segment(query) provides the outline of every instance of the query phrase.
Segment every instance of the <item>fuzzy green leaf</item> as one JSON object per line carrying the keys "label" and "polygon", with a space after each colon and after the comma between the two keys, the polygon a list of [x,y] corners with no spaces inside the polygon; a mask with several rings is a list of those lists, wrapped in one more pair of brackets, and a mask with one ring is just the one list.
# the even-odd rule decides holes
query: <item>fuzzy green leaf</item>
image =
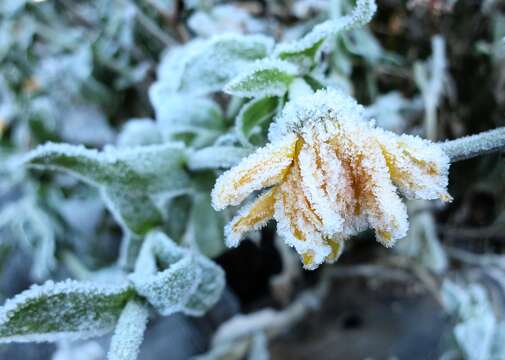
{"label": "fuzzy green leaf", "polygon": [[273,47],[273,40],[263,35],[246,35],[227,34],[215,36],[207,40],[195,40],[183,46],[170,50],[163,59],[158,71],[158,84],[162,84],[175,92],[198,94],[204,94],[221,90],[224,85],[248,65],[256,60],[264,58],[270,53]]}
{"label": "fuzzy green leaf", "polygon": [[188,228],[186,234],[186,238],[189,243],[195,244],[200,251],[205,255],[212,258],[221,254],[225,250],[224,241],[224,229],[225,221],[222,215],[214,210],[211,205],[210,193],[198,192],[193,197],[193,203],[188,224]]}
{"label": "fuzzy green leaf", "polygon": [[175,94],[161,84],[155,84],[150,89],[150,98],[156,113],[156,122],[162,137],[165,141],[181,140],[194,147],[199,147],[212,144],[217,138],[225,132],[226,126],[222,112],[218,104],[207,98],[186,94]]}
{"label": "fuzzy green leaf", "polygon": [[263,145],[266,139],[266,130],[270,122],[278,111],[281,100],[277,97],[265,97],[252,100],[243,106],[236,119],[236,131],[240,140],[244,145],[248,145],[252,144],[257,145]]}
{"label": "fuzzy green leaf", "polygon": [[137,292],[141,295],[162,315],[167,315],[181,311],[189,315],[201,315],[217,302],[224,287],[224,273],[217,265],[203,256],[178,246],[169,239],[165,234],[156,231],[150,233],[145,240],[136,265],[135,272],[130,277]]}
{"label": "fuzzy green leaf", "polygon": [[34,286],[6,302],[0,309],[0,342],[59,341],[63,339],[82,339],[102,335],[112,330],[123,308],[134,292],[128,284],[120,285],[87,283],[68,280],[63,282],[56,283],[49,281],[40,286]]}
{"label": "fuzzy green leaf", "polygon": [[283,96],[288,90],[290,84],[295,78],[298,73],[297,67],[287,61],[273,60],[256,61],[248,70],[241,73],[230,81],[225,87],[224,91],[232,95],[243,97],[252,97],[256,98],[270,96]]}
{"label": "fuzzy green leaf", "polygon": [[131,148],[108,148],[101,152],[74,145],[49,143],[38,147],[27,155],[23,160],[23,164],[33,168],[59,170],[75,176],[99,188],[107,206],[120,224],[127,229],[136,234],[144,234],[155,225],[161,223],[162,217],[153,199],[154,195],[183,190],[187,183],[187,176],[181,168],[185,161],[185,151],[183,145],[171,143]]}
{"label": "fuzzy green leaf", "polygon": [[323,44],[331,37],[340,33],[363,25],[369,22],[373,16],[377,8],[375,0],[357,0],[356,6],[349,15],[336,19],[326,21],[314,27],[312,31],[299,40],[288,43],[282,43],[278,45],[274,52],[275,57],[295,63],[307,69],[313,66],[319,54]]}

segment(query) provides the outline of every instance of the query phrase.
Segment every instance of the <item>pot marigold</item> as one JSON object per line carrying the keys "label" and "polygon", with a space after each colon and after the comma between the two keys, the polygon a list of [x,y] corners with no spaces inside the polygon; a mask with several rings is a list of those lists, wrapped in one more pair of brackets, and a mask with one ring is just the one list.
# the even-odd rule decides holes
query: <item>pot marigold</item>
{"label": "pot marigold", "polygon": [[350,97],[336,90],[320,90],[313,94],[299,97],[288,103],[279,117],[271,126],[269,134],[270,143],[249,156],[219,177],[212,192],[213,207],[217,210],[241,203],[254,192],[265,189],[249,204],[242,208],[226,228],[226,243],[235,247],[247,232],[262,227],[273,217],[277,222],[277,231],[300,255],[305,268],[315,270],[322,262],[334,262],[343,251],[344,240],[368,228],[374,229],[378,241],[387,247],[392,246],[396,240],[405,236],[408,229],[407,209],[399,194],[410,199],[431,199],[452,200],[447,191],[449,158],[437,144],[411,135],[399,135],[376,127],[372,121],[365,120],[363,107]]}

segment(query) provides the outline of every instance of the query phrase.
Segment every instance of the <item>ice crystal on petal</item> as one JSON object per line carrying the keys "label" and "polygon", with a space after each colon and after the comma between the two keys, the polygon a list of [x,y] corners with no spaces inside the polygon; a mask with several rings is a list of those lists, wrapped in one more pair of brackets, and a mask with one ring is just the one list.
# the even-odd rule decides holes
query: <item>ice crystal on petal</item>
{"label": "ice crystal on petal", "polygon": [[260,228],[272,217],[278,222],[278,231],[289,245],[294,247],[301,257],[306,269],[314,269],[321,263],[334,261],[340,256],[346,238],[368,228],[373,229],[379,242],[388,247],[392,246],[396,240],[405,236],[408,229],[407,211],[399,193],[409,198],[451,200],[446,190],[449,164],[449,158],[438,145],[411,135],[398,135],[375,127],[373,123],[365,120],[364,109],[351,98],[343,93],[335,90],[322,90],[313,94],[301,96],[291,101],[272,125],[269,131],[270,144],[258,150],[219,178],[212,193],[214,208],[221,209],[230,205],[237,205],[253,192],[267,187],[271,188],[248,206],[244,207],[226,228],[227,244],[235,246],[246,232]]}
{"label": "ice crystal on petal", "polygon": [[291,163],[294,152],[294,146],[297,139],[297,135],[291,134],[275,144],[270,144],[244,159],[240,164],[223,174],[217,181],[211,195],[214,208],[220,210],[230,205],[237,205],[241,202],[254,191],[277,184],[283,179],[285,171]]}

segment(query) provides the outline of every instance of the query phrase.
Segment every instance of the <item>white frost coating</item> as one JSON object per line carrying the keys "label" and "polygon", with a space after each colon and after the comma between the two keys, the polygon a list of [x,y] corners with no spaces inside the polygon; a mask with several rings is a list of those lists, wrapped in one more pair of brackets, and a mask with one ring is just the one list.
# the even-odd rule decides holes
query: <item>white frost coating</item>
{"label": "white frost coating", "polygon": [[32,275],[35,279],[46,279],[50,272],[54,267],[56,260],[54,255],[55,251],[56,237],[60,229],[54,219],[36,203],[34,193],[16,202],[7,205],[0,210],[0,229],[9,226],[15,239],[33,255],[33,263],[31,271]]}
{"label": "white frost coating", "polygon": [[195,40],[182,47],[168,53],[158,71],[160,82],[167,80],[167,86],[175,91],[201,95],[220,90],[225,83],[238,74],[247,66],[256,60],[264,58],[269,55],[273,47],[273,40],[263,35],[252,35],[224,34],[205,40]]}
{"label": "white frost coating", "polygon": [[271,190],[265,192],[256,199],[248,204],[242,207],[231,221],[230,223],[225,226],[225,241],[227,246],[231,247],[235,247],[239,245],[240,241],[246,233],[256,230],[258,230],[265,226],[267,222],[271,219],[273,214],[270,214],[270,209],[261,209],[259,214],[256,209],[255,217],[261,219],[249,225],[238,228],[238,224],[242,219],[246,218],[254,211],[258,204],[266,200],[267,202],[269,197],[274,196]]}
{"label": "white frost coating", "polygon": [[135,268],[135,272],[129,276],[137,292],[141,295],[161,314],[166,316],[176,312],[181,312],[194,316],[200,316],[218,301],[224,287],[224,272],[214,263],[201,255],[177,246],[164,234],[158,231],[150,232],[145,240]]}
{"label": "white frost coating", "polygon": [[204,37],[226,33],[262,33],[266,28],[266,22],[254,18],[244,9],[238,6],[232,4],[216,5],[209,12],[199,11],[195,12],[188,20],[188,27],[200,36]]}
{"label": "white frost coating", "polygon": [[339,256],[346,238],[368,228],[374,229],[377,241],[388,247],[393,246],[396,240],[405,236],[409,226],[406,207],[398,193],[399,191],[412,198],[451,200],[446,190],[449,164],[449,159],[434,143],[407,135],[399,135],[376,128],[373,122],[365,120],[363,108],[354,99],[339,91],[327,89],[308,95],[302,95],[291,100],[269,129],[270,144],[258,150],[218,179],[212,193],[214,208],[219,209],[242,202],[251,192],[271,187],[272,198],[263,195],[239,213],[226,228],[228,245],[236,245],[247,231],[261,227],[273,215],[278,224],[277,228],[287,244],[294,247],[301,256],[306,269],[313,269],[323,262],[332,262]]}
{"label": "white frost coating", "polygon": [[122,308],[132,294],[132,287],[128,284],[117,285],[81,282],[70,280],[56,283],[48,281],[42,285],[36,285],[8,300],[0,309],[0,343],[19,342],[34,342],[83,339],[102,335],[112,330],[120,313]]}
{"label": "white frost coating", "polygon": [[[267,186],[275,185],[279,181],[283,171],[291,165],[296,135],[292,134],[287,136],[281,141],[267,146],[258,150],[241,161],[239,165],[227,171],[222,175],[218,179],[211,194],[213,207],[217,210],[223,209],[229,205],[237,205],[253,192]],[[247,181],[252,171],[253,181]],[[258,163],[264,166],[259,167]]]}
{"label": "white frost coating", "polygon": [[168,269],[161,272],[150,275],[131,274],[130,278],[135,286],[136,291],[141,295],[162,315],[166,316],[183,310],[186,303],[190,297],[196,290],[201,278],[201,271],[191,257],[187,256],[174,264],[170,265]]}
{"label": "white frost coating", "polygon": [[303,146],[298,156],[301,179],[301,185],[308,201],[316,214],[321,219],[322,225],[322,233],[330,236],[342,230],[344,221],[339,210],[334,207],[333,202],[326,189],[326,171],[319,171],[319,165],[320,159],[313,146],[306,143]]}
{"label": "white frost coating", "polygon": [[117,138],[117,145],[120,147],[129,147],[150,145],[162,143],[162,141],[159,130],[153,120],[149,119],[130,119],[123,127]]}
{"label": "white frost coating", "polygon": [[445,197],[450,198],[447,192],[450,159],[440,148],[428,140],[423,139],[419,137],[405,134],[398,137],[391,137],[389,132],[380,129],[376,129],[377,136],[384,150],[390,154],[388,160],[394,163],[396,170],[399,174],[393,180],[399,191],[406,197],[410,199],[414,198],[421,199],[431,200]]}
{"label": "white frost coating", "polygon": [[210,169],[229,168],[239,163],[241,159],[250,154],[251,150],[247,148],[232,146],[211,146],[202,149],[189,152],[187,162],[189,169],[193,170]]}
{"label": "white frost coating", "polygon": [[113,334],[107,358],[109,360],[136,360],[138,356],[141,344],[143,340],[144,334],[147,324],[149,312],[146,306],[138,301],[132,300],[127,303],[120,316]]}
{"label": "white frost coating", "polygon": [[224,92],[233,95],[243,97],[252,97],[256,98],[270,96],[283,96],[287,91],[291,82],[299,74],[298,67],[289,62],[276,59],[265,59],[263,60],[258,60],[227,83],[224,87]]}
{"label": "white frost coating", "polygon": [[354,122],[363,122],[365,109],[352,98],[343,92],[335,90],[320,90],[313,94],[302,95],[286,104],[280,116],[277,117],[270,127],[268,137],[271,142],[277,141],[285,135],[297,131],[306,125],[316,124],[329,116],[336,119],[349,123]]}
{"label": "white frost coating", "polygon": [[74,145],[49,143],[38,147],[20,159],[22,164],[33,168],[57,170],[66,172],[86,182],[98,187],[105,203],[118,222],[127,230],[137,234],[143,234],[149,228],[160,222],[161,214],[153,200],[154,196],[170,192],[181,191],[187,187],[187,176],[182,167],[186,160],[186,153],[183,143],[167,143],[155,145],[122,148],[108,147],[101,152]]}
{"label": "white frost coating", "polygon": [[194,136],[190,143],[194,147],[199,147],[213,143],[219,135],[223,133],[226,127],[222,112],[218,104],[210,99],[203,97],[190,94],[183,94],[175,93],[166,87],[163,82],[159,82],[150,87],[149,92],[150,100],[155,110],[156,118],[156,123],[161,134],[165,141],[171,141],[179,135],[190,134]]}
{"label": "white frost coating", "polygon": [[[294,58],[296,62],[302,62],[302,65],[309,65],[313,63],[314,58],[317,54],[322,44],[327,38],[340,32],[349,30],[355,27],[361,26],[369,22],[373,16],[377,8],[376,4],[374,0],[357,0],[356,6],[349,15],[333,20],[329,20],[314,27],[312,31],[299,40],[287,43],[282,43],[278,45],[274,51],[274,56],[284,59]],[[316,50],[314,54],[304,54],[305,51],[309,52],[310,48]],[[300,57],[300,59],[295,58]]]}
{"label": "white frost coating", "polygon": [[469,159],[480,155],[494,152],[503,151],[505,150],[505,127],[501,127],[496,129],[465,137],[454,140],[439,143],[439,145],[443,151],[447,154],[452,162]]}
{"label": "white frost coating", "polygon": [[454,339],[458,348],[464,358],[469,359],[499,359],[503,357],[502,349],[502,334],[503,322],[498,323],[499,315],[495,314],[491,301],[484,287],[478,283],[473,283],[462,285],[447,279],[443,282],[441,293],[443,303],[449,313],[454,317],[457,322],[453,330]]}

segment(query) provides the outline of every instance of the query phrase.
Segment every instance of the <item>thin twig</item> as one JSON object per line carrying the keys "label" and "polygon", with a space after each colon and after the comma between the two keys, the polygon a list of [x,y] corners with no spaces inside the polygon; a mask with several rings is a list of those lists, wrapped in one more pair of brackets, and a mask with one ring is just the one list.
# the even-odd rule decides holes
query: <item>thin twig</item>
{"label": "thin twig", "polygon": [[442,149],[449,157],[452,163],[454,162],[468,159],[485,154],[502,151],[505,151],[505,127],[501,127],[496,129],[465,137],[454,140],[439,143]]}

